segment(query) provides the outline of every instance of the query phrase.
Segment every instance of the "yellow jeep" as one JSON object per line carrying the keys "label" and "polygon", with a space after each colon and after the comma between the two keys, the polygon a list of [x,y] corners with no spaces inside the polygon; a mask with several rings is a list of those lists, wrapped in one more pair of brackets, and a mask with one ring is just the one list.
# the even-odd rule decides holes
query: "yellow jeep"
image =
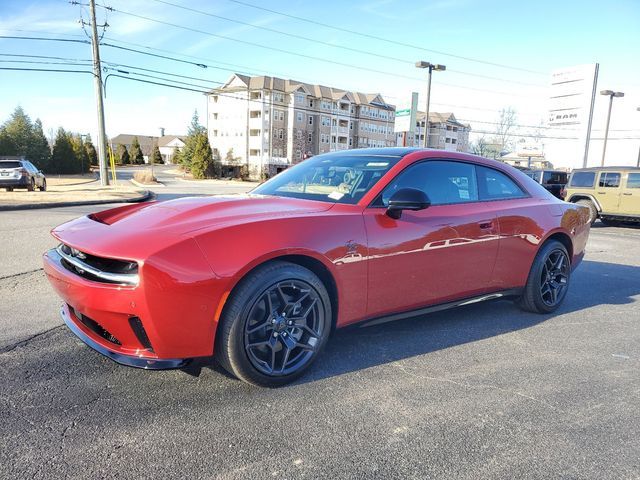
{"label": "yellow jeep", "polygon": [[590,209],[592,224],[598,217],[606,225],[616,225],[622,222],[640,222],[640,167],[598,167],[594,168],[577,169],[572,172],[567,184],[564,197],[566,201],[586,206]]}

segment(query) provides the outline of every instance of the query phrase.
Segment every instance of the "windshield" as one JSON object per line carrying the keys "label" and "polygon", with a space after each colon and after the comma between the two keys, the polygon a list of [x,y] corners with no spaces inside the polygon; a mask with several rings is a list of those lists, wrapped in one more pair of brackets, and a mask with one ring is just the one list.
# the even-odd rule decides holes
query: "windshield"
{"label": "windshield", "polygon": [[401,159],[402,155],[381,155],[345,153],[332,153],[317,156],[303,162],[281,173],[262,185],[253,190],[252,193],[322,201],[336,203],[355,204],[368,192],[387,171]]}

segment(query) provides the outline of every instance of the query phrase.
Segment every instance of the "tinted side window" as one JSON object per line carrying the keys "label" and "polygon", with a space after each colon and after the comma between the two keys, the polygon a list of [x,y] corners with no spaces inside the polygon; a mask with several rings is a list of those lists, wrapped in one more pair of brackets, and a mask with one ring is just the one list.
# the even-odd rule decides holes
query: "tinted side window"
{"label": "tinted side window", "polygon": [[599,185],[600,187],[611,188],[615,188],[619,187],[620,183],[620,173],[608,172],[604,172],[600,174]]}
{"label": "tinted side window", "polygon": [[492,200],[516,198],[521,198],[526,196],[525,192],[510,178],[505,174],[491,168],[477,166],[478,178],[479,196],[480,200]]}
{"label": "tinted side window", "polygon": [[576,172],[572,175],[570,186],[577,187],[593,187],[595,178],[595,172]]}
{"label": "tinted side window", "polygon": [[640,188],[640,173],[629,173],[628,176],[627,184],[627,188]]}
{"label": "tinted side window", "polygon": [[402,172],[387,186],[382,195],[382,204],[386,206],[390,197],[401,188],[415,188],[423,191],[428,195],[432,205],[452,204],[478,201],[478,191],[476,181],[475,165],[466,163],[450,161],[426,161],[411,166]]}
{"label": "tinted side window", "polygon": [[567,180],[567,175],[565,172],[545,171],[542,184],[566,184]]}

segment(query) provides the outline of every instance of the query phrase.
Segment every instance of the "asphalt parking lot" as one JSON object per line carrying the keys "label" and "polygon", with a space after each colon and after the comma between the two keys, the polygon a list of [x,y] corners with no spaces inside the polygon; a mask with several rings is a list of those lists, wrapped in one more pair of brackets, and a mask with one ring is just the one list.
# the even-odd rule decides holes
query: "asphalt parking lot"
{"label": "asphalt parking lot", "polygon": [[44,211],[0,212],[0,300],[0,478],[401,478],[640,478],[640,229],[594,227],[585,261],[574,274],[567,300],[556,314],[544,316],[524,313],[507,301],[480,304],[383,325],[337,332],[311,372],[294,385],[274,390],[259,389],[235,380],[209,366],[182,371],[151,372],[121,367],[87,348],[69,332],[58,317],[59,301],[49,287],[40,266],[39,254],[54,243],[47,233],[52,226],[96,208],[72,207]]}

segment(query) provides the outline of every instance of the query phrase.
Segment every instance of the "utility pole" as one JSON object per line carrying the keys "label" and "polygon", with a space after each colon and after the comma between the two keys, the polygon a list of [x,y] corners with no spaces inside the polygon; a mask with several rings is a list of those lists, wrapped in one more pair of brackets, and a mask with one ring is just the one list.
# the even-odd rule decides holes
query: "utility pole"
{"label": "utility pole", "polygon": [[106,138],[104,112],[103,93],[101,71],[101,65],[99,53],[99,41],[96,21],[95,4],[95,0],[89,0],[92,34],[93,67],[94,71],[94,81],[98,118],[98,143],[97,145],[100,181],[102,186],[109,186],[109,181],[106,157]]}

